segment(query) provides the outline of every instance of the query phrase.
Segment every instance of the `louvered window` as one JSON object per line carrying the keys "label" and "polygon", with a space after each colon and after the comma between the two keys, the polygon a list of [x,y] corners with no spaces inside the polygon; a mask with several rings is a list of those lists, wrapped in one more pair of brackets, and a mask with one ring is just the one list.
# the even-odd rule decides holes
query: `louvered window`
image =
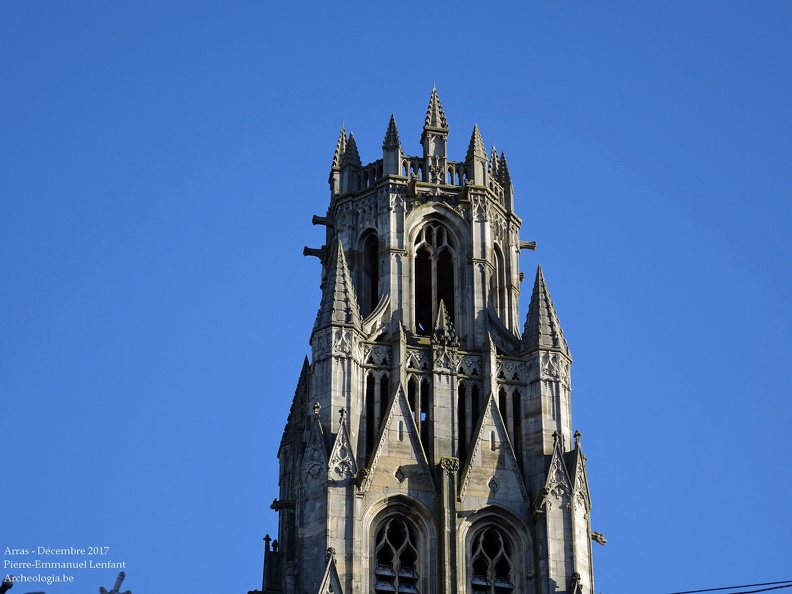
{"label": "louvered window", "polygon": [[499,528],[492,526],[481,531],[476,537],[473,544],[471,561],[472,575],[471,582],[473,594],[509,594],[515,589],[512,580],[512,565],[510,541]]}
{"label": "louvered window", "polygon": [[375,544],[376,565],[374,570],[375,578],[374,590],[378,593],[398,592],[413,593],[418,593],[419,578],[417,565],[419,556],[414,530],[401,515],[388,517],[381,525],[377,533]]}

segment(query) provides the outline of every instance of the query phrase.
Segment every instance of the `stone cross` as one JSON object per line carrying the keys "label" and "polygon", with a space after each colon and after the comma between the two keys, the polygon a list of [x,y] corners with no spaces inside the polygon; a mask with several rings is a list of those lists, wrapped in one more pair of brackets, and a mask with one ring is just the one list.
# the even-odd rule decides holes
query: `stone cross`
{"label": "stone cross", "polygon": [[100,594],[132,594],[130,590],[122,593],[120,591],[121,585],[125,577],[125,573],[123,571],[119,573],[115,583],[112,590],[108,592],[104,587],[100,587],[99,590]]}

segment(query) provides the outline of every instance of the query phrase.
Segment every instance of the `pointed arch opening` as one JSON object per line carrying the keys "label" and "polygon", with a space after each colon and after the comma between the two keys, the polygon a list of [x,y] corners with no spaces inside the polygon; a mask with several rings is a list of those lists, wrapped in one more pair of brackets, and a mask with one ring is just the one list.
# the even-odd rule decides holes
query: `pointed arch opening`
{"label": "pointed arch opening", "polygon": [[420,546],[415,528],[409,520],[401,514],[394,514],[382,521],[376,531],[374,547],[374,592],[383,594],[387,593],[400,592],[415,594],[419,593],[420,577],[419,570]]}
{"label": "pointed arch opening", "polygon": [[363,236],[361,243],[361,254],[362,260],[360,269],[359,290],[359,298],[361,314],[365,319],[377,306],[379,299],[379,280],[380,276],[379,263],[379,245],[377,233],[371,230]]}
{"label": "pointed arch opening", "polygon": [[506,286],[506,280],[505,261],[503,253],[497,243],[493,248],[494,262],[494,269],[491,278],[491,289],[493,306],[500,319],[506,324],[508,320],[508,304]]}
{"label": "pointed arch opening", "polygon": [[523,428],[522,415],[522,396],[520,390],[514,389],[512,393],[512,408],[513,430],[512,438],[514,451],[517,459],[518,464],[522,467],[523,457],[523,443],[522,432]]}
{"label": "pointed arch opening", "polygon": [[477,425],[481,411],[480,396],[480,389],[477,382],[468,380],[463,380],[458,383],[457,396],[457,454],[460,460],[465,461],[475,438],[473,433]]}
{"label": "pointed arch opening", "polygon": [[507,594],[513,592],[515,588],[513,575],[513,545],[506,531],[498,526],[490,525],[476,532],[473,539],[470,561],[471,575],[470,583],[474,594]]}
{"label": "pointed arch opening", "polygon": [[359,454],[361,459],[367,459],[376,446],[376,437],[379,431],[390,394],[389,389],[389,374],[385,371],[379,371],[369,370],[366,375],[364,403],[364,418],[362,422],[362,429],[361,440],[363,444],[363,451]]}
{"label": "pointed arch opening", "polygon": [[417,334],[428,335],[431,331],[442,300],[451,321],[454,324],[457,306],[456,299],[456,259],[455,242],[446,228],[439,222],[431,221],[426,223],[417,236],[414,243],[414,284],[413,289],[415,329]]}

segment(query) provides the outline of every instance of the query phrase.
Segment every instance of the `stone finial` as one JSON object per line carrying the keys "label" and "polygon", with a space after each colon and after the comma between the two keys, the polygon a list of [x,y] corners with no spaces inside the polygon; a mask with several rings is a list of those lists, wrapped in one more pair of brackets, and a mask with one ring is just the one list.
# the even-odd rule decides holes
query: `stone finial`
{"label": "stone finial", "polygon": [[575,441],[575,448],[578,449],[580,448],[580,440],[582,435],[580,431],[576,430],[573,436]]}
{"label": "stone finial", "polygon": [[494,143],[490,154],[489,169],[490,175],[496,179],[498,179],[498,156],[496,148]]}
{"label": "stone finial", "polygon": [[466,161],[472,161],[475,157],[486,162],[487,155],[481,135],[477,125],[474,125],[474,127],[469,144],[468,150],[466,156]]}
{"label": "stone finial", "polygon": [[341,407],[339,411],[340,418],[340,422],[343,423],[347,413],[346,409],[343,407]]}
{"label": "stone finial", "polygon": [[498,167],[498,179],[501,184],[505,187],[511,185],[511,178],[509,170],[507,164],[505,154],[502,150],[500,157],[500,161]]}
{"label": "stone finial", "polygon": [[334,153],[331,170],[336,170],[340,168],[346,149],[346,132],[343,123],[342,126]]}
{"label": "stone finial", "polygon": [[424,128],[444,129],[448,130],[448,124],[441,104],[437,92],[436,87],[433,87],[429,103],[425,120]]}
{"label": "stone finial", "polygon": [[537,350],[547,350],[560,351],[568,357],[571,356],[556,312],[540,265],[538,266],[522,339],[521,352],[525,353]]}
{"label": "stone finial", "polygon": [[347,140],[345,149],[341,163],[342,168],[347,165],[361,166],[361,160],[353,133],[351,131]]}
{"label": "stone finial", "polygon": [[390,119],[382,147],[383,149],[394,148],[398,148],[401,146],[400,139],[396,125],[395,118],[392,113]]}

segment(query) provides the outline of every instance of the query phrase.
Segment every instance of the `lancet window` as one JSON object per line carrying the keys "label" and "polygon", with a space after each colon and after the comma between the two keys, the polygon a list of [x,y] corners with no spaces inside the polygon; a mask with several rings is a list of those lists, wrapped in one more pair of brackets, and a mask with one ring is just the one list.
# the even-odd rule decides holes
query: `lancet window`
{"label": "lancet window", "polygon": [[503,322],[508,325],[508,305],[506,283],[506,277],[505,262],[503,254],[499,247],[496,244],[493,251],[494,257],[494,269],[491,279],[491,287],[493,306],[498,315]]}
{"label": "lancet window", "polygon": [[432,396],[432,384],[429,376],[411,375],[407,383],[408,391],[408,402],[420,436],[423,447],[428,459],[432,460],[432,411],[433,407]]}
{"label": "lancet window", "polygon": [[518,462],[522,462],[522,400],[520,390],[511,386],[505,384],[500,386],[498,393],[498,409],[503,420]]}
{"label": "lancet window", "polygon": [[461,461],[465,460],[475,438],[473,432],[478,422],[481,410],[480,395],[480,389],[476,382],[465,380],[459,382],[457,390],[457,414],[458,456]]}
{"label": "lancet window", "polygon": [[488,526],[479,532],[474,538],[471,553],[471,582],[473,594],[506,594],[514,592],[512,550],[511,541],[501,528],[494,526]]}
{"label": "lancet window", "polygon": [[418,564],[419,556],[418,543],[414,528],[403,515],[394,515],[385,519],[378,528],[375,539],[375,554],[376,562],[374,570],[374,591],[378,593],[386,593],[401,592],[415,594],[419,592],[419,569]]}
{"label": "lancet window", "polygon": [[426,224],[416,238],[414,246],[415,250],[414,275],[415,324],[417,333],[426,335],[430,333],[442,300],[453,324],[455,313],[455,249],[453,240],[443,225],[434,221]]}
{"label": "lancet window", "polygon": [[361,250],[362,261],[359,290],[361,315],[365,318],[372,312],[378,303],[379,299],[379,257],[378,238],[375,232],[369,232],[362,241]]}
{"label": "lancet window", "polygon": [[365,445],[364,458],[368,458],[375,446],[375,439],[388,403],[389,391],[389,378],[387,372],[381,372],[369,371],[366,377],[365,400],[365,420],[363,424],[364,432],[362,441]]}

